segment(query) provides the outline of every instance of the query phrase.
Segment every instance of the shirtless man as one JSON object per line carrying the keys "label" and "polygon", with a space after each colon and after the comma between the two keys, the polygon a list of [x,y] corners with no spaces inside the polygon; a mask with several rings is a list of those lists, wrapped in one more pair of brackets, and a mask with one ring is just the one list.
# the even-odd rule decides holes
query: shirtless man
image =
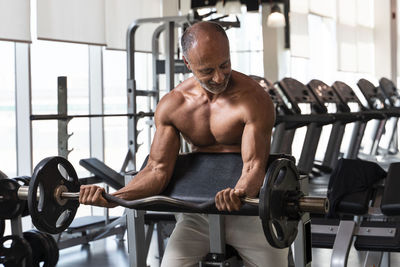
{"label": "shirtless man", "polygon": [[[180,146],[180,133],[191,146],[193,152],[217,152],[221,153],[240,152],[243,160],[242,174],[235,187],[222,190],[215,197],[216,207],[220,210],[239,210],[241,206],[240,196],[257,197],[265,175],[266,164],[269,153],[271,133],[275,117],[273,104],[268,95],[254,80],[244,74],[231,70],[229,42],[225,32],[218,24],[207,22],[200,22],[187,29],[182,37],[183,60],[194,76],[186,80],[160,100],[155,115],[156,130],[147,165],[123,188],[114,193],[115,196],[128,200],[132,200],[160,194],[167,185],[171,177]],[[255,216],[228,216],[225,221],[226,243],[236,248],[243,259],[246,266],[287,266],[287,249],[275,249],[269,245],[263,233],[260,219]],[[198,266],[198,262],[209,252],[208,224],[207,215],[201,214],[178,214],[177,223],[168,243],[163,259],[162,267]],[[81,186],[80,201],[83,204],[112,207],[101,195],[104,189],[93,185]]]}

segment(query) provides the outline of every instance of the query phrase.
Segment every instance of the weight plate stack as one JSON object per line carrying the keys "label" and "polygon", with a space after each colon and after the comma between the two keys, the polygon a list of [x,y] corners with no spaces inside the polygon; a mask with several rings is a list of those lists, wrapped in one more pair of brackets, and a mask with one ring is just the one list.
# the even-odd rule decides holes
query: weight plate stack
{"label": "weight plate stack", "polygon": [[0,265],[6,267],[32,266],[32,250],[30,245],[25,239],[15,235],[10,235],[12,236],[8,236],[0,238]]}
{"label": "weight plate stack", "polygon": [[22,214],[25,205],[25,201],[19,200],[18,195],[18,188],[21,186],[18,182],[12,179],[0,179],[0,219],[12,219]]}
{"label": "weight plate stack", "polygon": [[55,267],[59,257],[57,244],[54,240],[51,235],[46,234],[36,230],[31,230],[23,233],[24,238],[28,241],[32,249],[32,262],[34,267],[40,267],[38,266],[49,267]]}
{"label": "weight plate stack", "polygon": [[50,248],[48,260],[48,266],[51,267],[56,266],[57,263],[59,259],[59,249],[57,243],[53,237],[53,236],[49,234],[44,232],[40,232],[48,244]]}

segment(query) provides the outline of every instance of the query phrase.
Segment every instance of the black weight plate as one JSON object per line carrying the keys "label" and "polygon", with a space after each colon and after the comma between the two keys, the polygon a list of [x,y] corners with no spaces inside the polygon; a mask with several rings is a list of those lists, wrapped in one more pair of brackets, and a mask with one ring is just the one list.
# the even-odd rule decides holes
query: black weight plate
{"label": "black weight plate", "polygon": [[[61,157],[50,157],[44,159],[36,166],[29,185],[28,202],[29,211],[32,218],[33,223],[39,230],[53,234],[59,233],[65,230],[70,224],[75,216],[79,203],[77,199],[69,200],[64,204],[62,205],[57,202],[54,196],[55,190],[60,186],[65,186],[68,192],[79,192],[80,186],[76,172],[69,161]],[[40,198],[37,197],[38,190],[40,193]],[[61,172],[65,172],[65,178]]]}
{"label": "black weight plate", "polygon": [[35,230],[30,230],[32,231],[24,232],[23,235],[24,239],[30,244],[32,251],[32,263],[34,267],[39,267],[41,262],[45,262],[45,257],[46,249],[48,250],[46,241],[39,232]]}
{"label": "black weight plate", "polygon": [[9,177],[6,175],[6,174],[1,171],[0,172],[0,179],[4,179]]}
{"label": "black weight plate", "polygon": [[29,185],[29,180],[26,178],[30,178],[26,176],[18,176],[20,177],[11,178],[14,180],[18,182],[21,186],[25,185],[25,186]]}
{"label": "black weight plate", "polygon": [[55,267],[59,259],[59,249],[57,243],[54,239],[50,234],[44,232],[40,232],[46,241],[48,245],[49,248],[48,253],[49,251],[48,259],[46,262],[46,266],[49,267]]}
{"label": "black weight plate", "polygon": [[5,229],[5,220],[1,219],[0,220],[0,238],[3,237]]}
{"label": "black weight plate", "polygon": [[19,200],[18,195],[18,189],[20,186],[18,182],[12,179],[0,179],[0,219],[11,219],[21,215],[24,208],[25,201]]}
{"label": "black weight plate", "polygon": [[299,180],[299,175],[293,162],[286,159],[278,159],[270,165],[267,171],[264,183],[261,189],[260,194],[259,215],[262,221],[264,233],[270,245],[276,248],[285,248],[291,245],[297,235],[298,227],[298,219],[292,219],[287,212],[287,202],[286,198],[289,192],[299,191],[300,187]]}
{"label": "black weight plate", "polygon": [[44,264],[43,267],[45,267],[44,266],[49,267],[54,265],[51,265],[52,259],[52,249],[49,243],[46,235],[42,232],[38,231],[38,233],[41,237],[42,240],[44,244],[44,249],[43,254],[44,252]]}
{"label": "black weight plate", "polygon": [[[8,236],[0,238],[0,265],[7,267],[33,266],[32,265],[32,250],[28,242],[24,239],[20,237],[15,235],[10,235],[12,236]],[[24,264],[25,261],[25,266]]]}

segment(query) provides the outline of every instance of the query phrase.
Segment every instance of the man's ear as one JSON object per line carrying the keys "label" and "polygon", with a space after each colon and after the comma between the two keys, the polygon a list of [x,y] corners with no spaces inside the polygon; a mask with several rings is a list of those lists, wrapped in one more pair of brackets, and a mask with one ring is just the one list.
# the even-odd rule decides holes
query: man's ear
{"label": "man's ear", "polygon": [[182,58],[187,68],[191,71],[191,68],[189,63],[185,57],[186,56],[182,56]]}

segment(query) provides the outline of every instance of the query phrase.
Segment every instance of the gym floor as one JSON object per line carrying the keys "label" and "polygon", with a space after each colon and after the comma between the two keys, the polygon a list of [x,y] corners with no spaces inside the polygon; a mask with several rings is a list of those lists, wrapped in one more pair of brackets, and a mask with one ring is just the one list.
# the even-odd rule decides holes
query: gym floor
{"label": "gym floor", "polygon": [[[87,246],[77,246],[66,249],[60,251],[60,259],[57,265],[59,267],[68,267],[72,266],[77,267],[86,267],[129,266],[127,243],[126,241],[119,241],[114,237],[109,237],[109,238],[92,242]],[[330,267],[331,249],[312,249],[312,255],[313,259],[312,266],[321,267]],[[365,252],[356,251],[353,246],[350,252],[347,266],[355,267],[359,266],[363,266],[363,262],[365,258]],[[150,247],[149,257],[147,263],[149,267],[158,267],[159,265],[157,254],[152,252],[158,251],[154,247]],[[400,266],[400,254],[396,253],[391,253],[391,266]]]}

